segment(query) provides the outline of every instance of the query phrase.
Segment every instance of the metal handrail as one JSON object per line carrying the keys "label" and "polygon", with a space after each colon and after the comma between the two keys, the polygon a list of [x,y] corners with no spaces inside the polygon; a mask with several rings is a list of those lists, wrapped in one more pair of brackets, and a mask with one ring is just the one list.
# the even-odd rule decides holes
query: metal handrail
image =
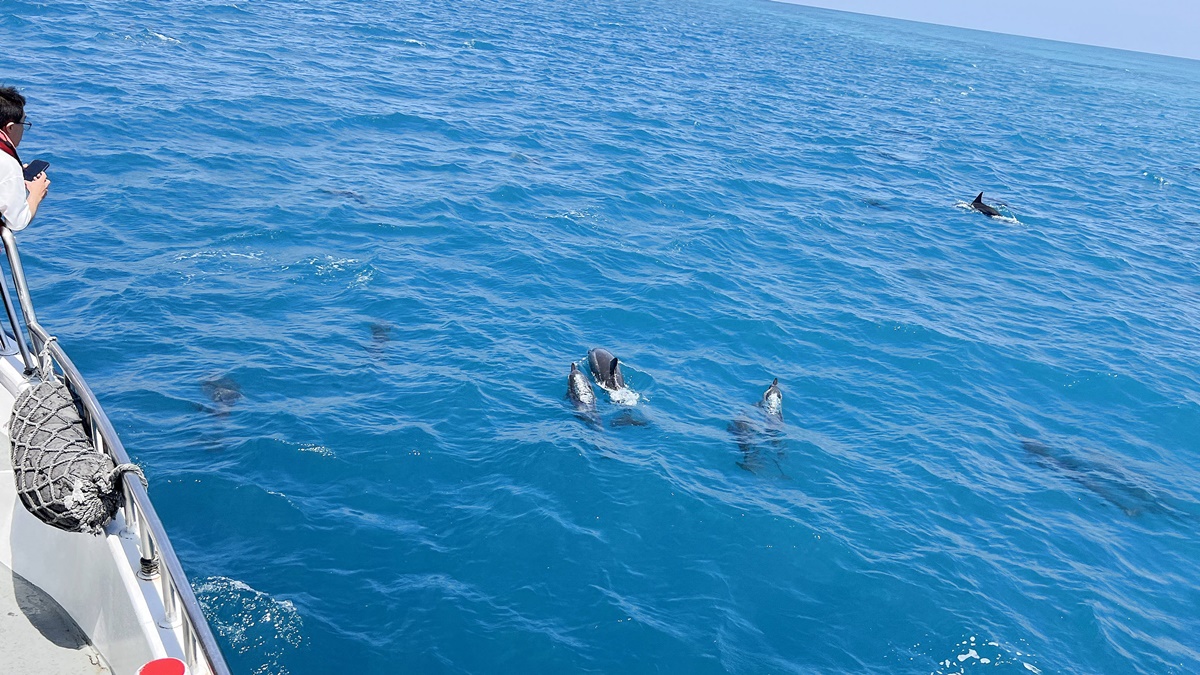
{"label": "metal handrail", "polygon": [[[159,624],[163,628],[180,628],[180,644],[188,667],[193,675],[205,675],[202,666],[212,675],[230,675],[230,671],[171,544],[140,479],[126,472],[122,478],[125,497],[123,507],[127,529],[138,533],[138,548],[141,559],[140,577],[146,579],[159,578],[164,611]],[[129,463],[129,456],[94,394],[63,349],[37,321],[13,233],[0,223],[0,232],[11,270],[15,288],[34,351],[39,353],[45,348],[61,371],[64,379],[83,406],[85,419],[91,427],[96,449],[108,452],[117,464]],[[12,327],[19,345],[24,346],[20,326],[15,323]],[[0,272],[0,287],[10,310],[11,306]],[[16,321],[15,313],[8,311],[10,321]]]}

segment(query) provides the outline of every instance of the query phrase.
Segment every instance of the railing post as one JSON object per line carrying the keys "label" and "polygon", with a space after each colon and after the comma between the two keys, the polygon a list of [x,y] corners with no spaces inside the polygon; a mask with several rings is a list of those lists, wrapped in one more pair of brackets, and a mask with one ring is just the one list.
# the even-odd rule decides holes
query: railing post
{"label": "railing post", "polygon": [[[3,242],[9,262],[19,302],[27,324],[31,326],[40,325],[36,318],[19,254],[14,234],[9,228],[4,227],[0,229],[0,238]],[[30,336],[35,350],[41,350],[41,345],[39,337],[31,327]]]}
{"label": "railing post", "polygon": [[[0,292],[3,296],[3,302],[6,313],[13,330],[13,335],[26,367],[24,374],[28,375],[35,371],[36,364],[30,353],[27,345],[8,290],[7,284],[2,273],[0,273]],[[0,225],[0,236],[3,240],[6,252],[14,278],[14,283],[16,284],[17,271],[20,265],[19,259],[15,254],[15,249],[10,249],[10,244],[15,247],[15,239],[6,226]]]}
{"label": "railing post", "polygon": [[144,580],[153,580],[159,576],[159,563],[157,549],[149,527],[143,522],[143,518],[139,514],[139,532],[140,544],[139,548],[140,558],[140,569],[137,575]]}
{"label": "railing post", "polygon": [[182,632],[184,644],[183,648],[187,667],[191,673],[198,673],[194,635],[190,623],[185,621]]}
{"label": "railing post", "polygon": [[131,539],[137,536],[140,529],[138,519],[136,500],[131,491],[127,489],[122,489],[123,501],[123,509],[125,526],[121,533],[122,537]]}
{"label": "railing post", "polygon": [[169,574],[161,574],[160,578],[164,609],[164,615],[163,620],[158,624],[163,628],[174,628],[180,626],[182,620],[179,611],[179,603],[173,581]]}

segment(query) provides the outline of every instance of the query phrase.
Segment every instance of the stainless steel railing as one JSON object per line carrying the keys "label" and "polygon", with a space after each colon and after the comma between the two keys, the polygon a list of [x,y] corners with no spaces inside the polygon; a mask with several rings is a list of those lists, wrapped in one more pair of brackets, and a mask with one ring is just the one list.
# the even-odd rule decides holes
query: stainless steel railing
{"label": "stainless steel railing", "polygon": [[[135,571],[142,580],[154,581],[162,600],[163,615],[155,618],[161,628],[175,630],[184,654],[184,660],[192,675],[231,675],[219,647],[144,487],[137,477],[127,473],[123,478],[124,498],[123,513],[127,531],[137,536],[141,568]],[[109,453],[117,464],[128,463],[129,458],[115,431],[91,389],[65,352],[37,320],[13,233],[0,223],[0,234],[10,267],[17,296],[33,350],[28,349],[2,273],[0,273],[0,290],[8,319],[28,374],[36,367],[34,354],[46,348],[68,386],[82,404],[84,419],[97,449]]]}

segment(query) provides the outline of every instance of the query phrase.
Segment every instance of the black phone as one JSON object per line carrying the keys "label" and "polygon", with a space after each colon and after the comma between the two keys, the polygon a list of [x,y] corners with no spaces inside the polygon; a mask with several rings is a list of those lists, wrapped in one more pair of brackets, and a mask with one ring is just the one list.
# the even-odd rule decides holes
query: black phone
{"label": "black phone", "polygon": [[44,171],[50,166],[49,162],[38,159],[30,162],[24,169],[24,180],[31,181]]}

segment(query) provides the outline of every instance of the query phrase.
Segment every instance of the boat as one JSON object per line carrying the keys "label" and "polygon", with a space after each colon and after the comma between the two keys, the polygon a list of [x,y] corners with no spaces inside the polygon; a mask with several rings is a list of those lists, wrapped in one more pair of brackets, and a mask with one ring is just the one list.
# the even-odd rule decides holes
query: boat
{"label": "boat", "polygon": [[139,475],[125,472],[116,480],[121,504],[100,534],[64,531],[39,520],[22,503],[14,473],[12,423],[15,402],[22,393],[39,383],[48,372],[71,392],[85,434],[96,451],[107,453],[114,466],[130,464],[129,457],[95,396],[68,355],[36,317],[13,232],[0,223],[0,232],[20,313],[1,269],[0,288],[7,322],[0,331],[0,673],[109,673],[120,675],[228,675],[230,671]]}

